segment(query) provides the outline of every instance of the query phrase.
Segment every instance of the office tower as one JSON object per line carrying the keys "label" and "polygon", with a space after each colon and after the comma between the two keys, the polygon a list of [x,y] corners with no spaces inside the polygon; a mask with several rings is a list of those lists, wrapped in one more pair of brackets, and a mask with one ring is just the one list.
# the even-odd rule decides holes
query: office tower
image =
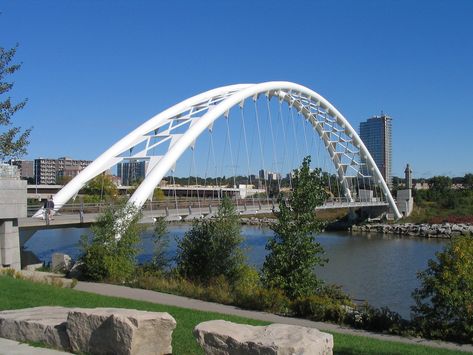
{"label": "office tower", "polygon": [[360,137],[370,153],[387,184],[390,189],[392,188],[392,131],[391,118],[383,113],[380,114],[382,115],[370,117],[367,121],[360,123]]}
{"label": "office tower", "polygon": [[117,176],[120,177],[121,183],[124,186],[129,186],[136,182],[138,182],[144,179],[146,175],[146,171],[148,163],[148,161],[126,161],[128,162],[118,163],[117,166]]}

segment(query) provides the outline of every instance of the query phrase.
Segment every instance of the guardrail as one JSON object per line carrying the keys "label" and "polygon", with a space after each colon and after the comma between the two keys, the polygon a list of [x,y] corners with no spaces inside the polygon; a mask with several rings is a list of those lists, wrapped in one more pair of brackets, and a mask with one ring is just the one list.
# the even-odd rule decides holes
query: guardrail
{"label": "guardrail", "polygon": [[[170,209],[179,211],[180,210],[199,208],[212,208],[217,209],[221,200],[217,199],[177,198],[179,199],[167,199],[159,201],[148,201],[142,206],[142,211],[166,210]],[[114,204],[113,202],[101,202],[99,203],[75,203],[65,204],[58,213],[62,214],[72,214],[101,213]],[[375,200],[367,201],[360,200],[354,201],[349,201],[345,198],[333,198],[326,201],[319,209],[332,208],[344,208],[370,206],[378,206],[387,205],[387,202]],[[232,199],[237,207],[254,206],[265,206],[268,210],[268,206],[277,207],[277,199],[257,198],[247,198],[245,199]],[[27,205],[27,216],[31,218],[43,205],[39,204]]]}

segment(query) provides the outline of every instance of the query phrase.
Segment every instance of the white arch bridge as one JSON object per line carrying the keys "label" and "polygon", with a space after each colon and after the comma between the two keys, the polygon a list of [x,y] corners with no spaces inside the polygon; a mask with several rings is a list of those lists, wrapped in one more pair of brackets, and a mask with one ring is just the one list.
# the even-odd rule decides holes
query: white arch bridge
{"label": "white arch bridge", "polygon": [[[222,87],[205,92],[187,99],[167,109],[148,120],[109,148],[76,176],[53,197],[55,211],[59,210],[81,190],[89,181],[120,163],[146,162],[146,175],[127,202],[141,208],[153,193],[156,187],[166,181],[168,189],[173,189],[176,206],[181,202],[177,195],[178,186],[175,182],[177,174],[188,177],[188,189],[194,202],[203,203],[210,197],[199,191],[230,189],[245,186],[247,192],[252,189],[255,193],[244,196],[234,194],[235,202],[241,206],[249,204],[248,198],[261,207],[262,201],[268,206],[275,204],[270,192],[276,185],[279,190],[291,187],[291,170],[300,165],[303,156],[310,155],[317,158],[317,165],[326,172],[329,197],[325,207],[388,206],[397,219],[401,216],[386,183],[372,157],[354,129],[343,115],[328,101],[316,92],[296,83],[277,81],[255,84],[241,84]],[[45,212],[40,208],[33,217],[43,217]],[[128,174],[132,170],[129,163]]]}

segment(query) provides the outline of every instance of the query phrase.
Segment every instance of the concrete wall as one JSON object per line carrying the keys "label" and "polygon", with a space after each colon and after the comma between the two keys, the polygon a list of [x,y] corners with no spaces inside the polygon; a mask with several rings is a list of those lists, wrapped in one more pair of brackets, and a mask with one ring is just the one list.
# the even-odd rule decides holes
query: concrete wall
{"label": "concrete wall", "polygon": [[18,171],[15,166],[0,164],[0,267],[10,267],[18,270],[21,268],[20,257],[20,250],[18,222],[18,218],[27,216],[27,202],[26,198],[27,194],[27,184],[25,180],[20,180]]}
{"label": "concrete wall", "polygon": [[24,180],[18,180],[10,178],[0,177],[0,220],[5,219],[15,219],[27,216],[27,206],[26,202],[27,196],[26,190],[27,182]]}
{"label": "concrete wall", "polygon": [[20,253],[19,238],[19,234],[18,225],[11,220],[0,221],[0,267],[9,267],[17,270],[21,270]]}
{"label": "concrete wall", "polygon": [[398,190],[397,192],[397,196],[396,203],[398,207],[400,213],[404,215],[406,217],[410,215],[413,209],[413,203],[412,190],[410,189],[407,189],[403,190]]}

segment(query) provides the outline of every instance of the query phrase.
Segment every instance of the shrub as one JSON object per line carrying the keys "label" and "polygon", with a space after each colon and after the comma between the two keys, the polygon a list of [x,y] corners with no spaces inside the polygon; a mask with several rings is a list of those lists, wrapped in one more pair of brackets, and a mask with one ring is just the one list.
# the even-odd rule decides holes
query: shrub
{"label": "shrub", "polygon": [[167,233],[167,225],[164,217],[156,217],[153,228],[153,237],[154,249],[153,256],[150,267],[156,270],[160,271],[164,271],[169,269],[171,264],[172,259],[168,255],[169,237]]}
{"label": "shrub", "polygon": [[473,240],[472,236],[452,238],[450,244],[441,252],[436,253],[436,260],[429,260],[428,268],[417,275],[422,285],[417,289],[412,293],[416,304],[412,309],[413,313],[413,321],[416,327],[421,330],[424,336],[464,342],[473,342]]}
{"label": "shrub", "polygon": [[302,297],[293,302],[292,309],[296,315],[316,321],[332,321],[338,323],[342,322],[347,312],[347,307],[333,299],[323,295],[312,295],[310,296]]}
{"label": "shrub", "polygon": [[235,280],[233,284],[233,291],[237,298],[243,297],[254,294],[261,286],[259,273],[255,268],[247,265],[242,265],[238,271]]}
{"label": "shrub", "polygon": [[240,227],[239,218],[232,203],[228,198],[224,198],[215,218],[209,220],[205,219],[195,220],[192,227],[177,244],[177,269],[180,275],[192,281],[208,284],[210,280],[222,275],[231,282],[235,281],[236,276],[244,261],[244,256],[240,246],[243,240],[240,234]]}
{"label": "shrub", "polygon": [[350,312],[347,312],[345,317],[344,322],[356,328],[379,332],[382,332],[401,335],[407,331],[409,326],[409,322],[401,317],[398,313],[391,311],[388,307],[376,308],[366,304]]}
{"label": "shrub", "polygon": [[79,259],[82,263],[80,267],[83,278],[94,281],[100,281],[123,282],[130,278],[133,273],[135,266],[135,259],[138,252],[137,243],[142,229],[138,224],[141,215],[134,206],[127,206],[110,207],[99,217],[97,223],[91,226],[93,234],[92,240],[86,235],[81,237],[81,245],[83,252]]}
{"label": "shrub", "polygon": [[259,306],[259,309],[262,310],[277,314],[285,315],[290,314],[290,301],[283,291],[279,289],[273,288],[268,289],[264,288],[260,288],[255,294],[254,305]]}

